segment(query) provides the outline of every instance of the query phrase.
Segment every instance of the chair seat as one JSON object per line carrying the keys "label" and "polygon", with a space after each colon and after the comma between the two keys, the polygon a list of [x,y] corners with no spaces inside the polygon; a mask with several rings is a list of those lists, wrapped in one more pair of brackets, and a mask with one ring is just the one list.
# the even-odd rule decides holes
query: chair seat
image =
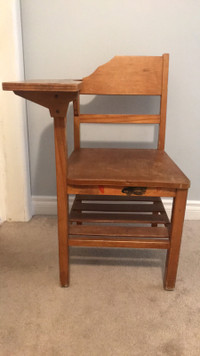
{"label": "chair seat", "polygon": [[93,185],[126,186],[136,186],[168,188],[187,189],[190,185],[190,181],[177,166],[169,156],[163,151],[151,149],[130,149],[82,148],[74,151],[71,155],[68,162],[68,184],[75,185]]}

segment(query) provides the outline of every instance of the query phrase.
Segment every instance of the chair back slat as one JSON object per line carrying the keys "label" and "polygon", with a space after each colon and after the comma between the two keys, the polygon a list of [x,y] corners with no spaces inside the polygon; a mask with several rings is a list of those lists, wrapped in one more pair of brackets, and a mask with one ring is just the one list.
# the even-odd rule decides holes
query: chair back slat
{"label": "chair back slat", "polygon": [[131,123],[140,124],[144,123],[149,124],[159,124],[160,122],[160,115],[125,115],[118,114],[120,115],[112,114],[103,115],[93,114],[81,114],[78,116],[76,116],[76,120],[79,120],[81,124],[82,123],[113,123],[122,124],[126,123],[130,124]]}
{"label": "chair back slat", "polygon": [[109,95],[161,95],[162,89],[162,57],[121,56],[116,56],[107,63],[97,68],[97,70],[88,77],[83,78],[82,86],[79,94]]}

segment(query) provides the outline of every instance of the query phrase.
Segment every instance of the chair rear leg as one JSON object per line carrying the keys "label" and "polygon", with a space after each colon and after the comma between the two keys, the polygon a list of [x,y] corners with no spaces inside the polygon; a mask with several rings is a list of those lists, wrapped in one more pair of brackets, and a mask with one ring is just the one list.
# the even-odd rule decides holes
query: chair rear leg
{"label": "chair rear leg", "polygon": [[172,214],[172,222],[170,236],[170,247],[167,253],[165,273],[164,284],[164,288],[167,290],[173,290],[175,287],[176,278],[178,266],[179,256],[180,251],[181,241],[183,226],[185,211],[187,195],[187,190],[177,190],[176,196],[174,200]]}
{"label": "chair rear leg", "polygon": [[[151,225],[152,227],[156,227],[159,225],[156,223],[152,223]],[[151,214],[155,216],[159,215],[158,212],[156,212],[156,211]],[[158,203],[159,202],[154,202],[153,204],[155,207]]]}

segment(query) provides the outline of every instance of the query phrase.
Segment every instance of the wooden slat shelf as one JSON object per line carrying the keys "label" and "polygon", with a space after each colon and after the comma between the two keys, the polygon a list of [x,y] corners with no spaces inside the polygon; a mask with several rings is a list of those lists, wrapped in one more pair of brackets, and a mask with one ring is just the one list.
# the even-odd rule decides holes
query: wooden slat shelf
{"label": "wooden slat shelf", "polygon": [[120,239],[116,239],[112,238],[104,239],[95,237],[91,238],[84,238],[72,237],[74,238],[69,237],[69,246],[73,246],[92,247],[105,247],[132,248],[136,248],[163,249],[169,249],[170,245],[169,240],[163,241],[165,240],[159,239],[124,239],[126,238]]}
{"label": "wooden slat shelf", "polygon": [[119,237],[121,236],[126,237],[132,237],[143,238],[147,237],[152,238],[167,238],[169,237],[169,233],[167,228],[163,227],[144,227],[122,226],[105,226],[102,230],[102,226],[94,225],[70,225],[69,230],[69,234],[72,235],[79,235],[96,236]]}
{"label": "wooden slat shelf", "polygon": [[[113,199],[113,197],[107,196],[103,197],[99,200],[99,196],[93,196],[93,198],[85,196],[78,195],[75,199],[69,216],[70,222],[101,223],[116,223],[114,222],[122,223],[126,222],[131,223],[156,224],[168,224],[169,220],[166,213],[162,202],[160,198],[149,198],[135,197],[131,201],[129,197],[117,198]],[[95,198],[101,202],[96,203]]]}
{"label": "wooden slat shelf", "polygon": [[92,211],[97,211],[118,212],[159,212],[164,211],[164,209],[161,202],[158,205],[148,204],[134,204],[136,205],[130,204],[110,204],[82,203],[78,201],[74,204],[73,210]]}
{"label": "wooden slat shelf", "polygon": [[[159,248],[168,249],[170,245],[168,224],[170,224],[162,202],[160,198],[140,197],[93,196],[81,195],[77,195],[74,200],[69,219],[71,223],[69,227],[69,246],[76,246],[103,247],[118,247],[153,248]],[[148,224],[146,227],[128,226],[120,226],[115,223]],[[166,227],[158,227],[157,224],[161,224]],[[102,223],[109,223],[109,225],[102,226]]]}
{"label": "wooden slat shelf", "polygon": [[123,247],[127,248],[131,247],[140,248],[159,248],[168,249],[170,245],[169,237],[169,233],[167,228],[158,228],[152,227],[148,228],[144,227],[116,226],[105,226],[102,230],[102,226],[80,225],[71,225],[69,228],[69,246],[79,246],[102,247]]}
{"label": "wooden slat shelf", "polygon": [[75,221],[84,222],[99,222],[112,223],[116,222],[121,223],[127,222],[132,223],[140,223],[149,224],[153,223],[164,224],[168,222],[165,217],[164,215],[142,214],[137,214],[107,213],[86,213],[72,212],[70,215],[70,222],[77,222]]}

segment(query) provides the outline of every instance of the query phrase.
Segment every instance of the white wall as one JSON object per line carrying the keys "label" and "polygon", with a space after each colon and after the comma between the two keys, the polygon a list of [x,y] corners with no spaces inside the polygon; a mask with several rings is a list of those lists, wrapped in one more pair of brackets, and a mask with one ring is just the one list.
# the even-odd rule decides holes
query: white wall
{"label": "white wall", "polygon": [[[20,221],[25,221],[29,219],[31,215],[30,202],[30,184],[28,158],[26,121],[25,104],[23,100],[19,100],[12,92],[4,92],[0,89],[0,222],[5,220]],[[0,0],[0,78],[1,82],[4,81],[23,80],[23,61],[22,50],[21,29],[20,6],[19,0]]]}
{"label": "white wall", "polygon": [[[189,197],[195,200],[200,200],[200,191],[199,187],[200,175],[199,155],[200,151],[200,120],[199,116],[200,108],[199,92],[200,74],[199,68],[200,56],[200,23],[199,19],[200,9],[200,2],[193,0],[176,0],[172,1],[162,0],[104,0],[98,1],[86,0],[37,0],[31,1],[21,0],[25,63],[25,74],[27,79],[34,78],[81,78],[91,73],[97,66],[106,62],[115,55],[160,55],[166,52],[170,53],[170,64],[166,150],[192,181]],[[32,195],[56,195],[56,190],[52,123],[48,111],[34,104],[29,103],[28,108]],[[95,135],[99,141],[109,140],[116,141],[119,137],[123,141],[130,141],[134,138],[144,140],[137,127],[126,128],[126,139],[124,131],[122,136],[118,127],[110,127],[107,136],[95,127],[89,126],[89,134],[85,131],[81,132],[85,141],[93,141]],[[101,102],[107,107],[107,102],[103,99],[95,99],[90,103],[86,98],[81,109],[96,110]],[[151,128],[147,128],[144,132],[150,146],[154,144],[156,132]],[[150,105],[148,99],[144,104],[144,110],[152,110],[158,106],[155,101]],[[124,111],[128,111],[132,105],[127,101],[121,102],[120,107],[125,106]],[[70,118],[69,133],[70,147],[72,147],[72,131]],[[118,102],[113,101],[113,109]]]}

